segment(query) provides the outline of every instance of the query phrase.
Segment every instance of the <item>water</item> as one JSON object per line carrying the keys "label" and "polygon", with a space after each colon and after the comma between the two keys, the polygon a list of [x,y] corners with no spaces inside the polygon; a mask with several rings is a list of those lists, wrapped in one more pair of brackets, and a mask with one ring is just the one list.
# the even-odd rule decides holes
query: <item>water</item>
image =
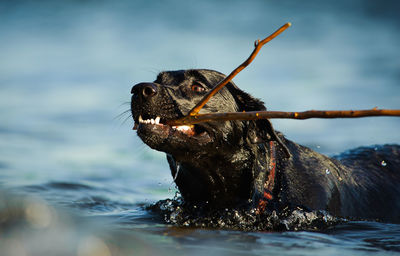
{"label": "water", "polygon": [[[117,244],[121,255],[127,255],[136,248],[143,254],[154,252],[163,254],[260,255],[390,255],[400,250],[400,225],[369,222],[349,222],[323,232],[250,232],[221,230],[183,229],[163,224],[162,219],[145,210],[143,206],[174,196],[176,191],[164,154],[151,150],[139,140],[133,131],[129,113],[117,116],[129,108],[130,89],[133,84],[154,79],[158,71],[188,68],[209,68],[228,73],[250,55],[255,39],[264,37],[289,20],[294,25],[265,47],[251,65],[234,79],[240,87],[265,101],[270,110],[346,109],[381,108],[400,108],[400,67],[399,4],[395,1],[386,1],[384,5],[374,1],[308,1],[297,2],[255,1],[251,2],[235,1],[120,1],[116,3],[105,1],[0,1],[0,183],[3,189],[24,196],[35,196],[57,211],[74,220],[71,225],[57,225],[45,236],[39,236],[41,229],[27,227],[26,237],[11,232],[12,248],[25,248],[25,255],[36,250],[29,239],[35,236],[39,244],[56,244],[47,242],[56,229],[60,241],[70,241],[78,255],[90,255],[90,244],[104,252],[115,252],[111,244]],[[382,117],[350,120],[273,121],[275,128],[285,133],[289,138],[323,153],[332,155],[349,148],[364,145],[390,143],[400,143],[399,119]],[[78,240],[61,239],[71,233],[78,234]],[[20,210],[25,213],[25,204],[21,203]],[[113,234],[120,243],[113,243]],[[88,220],[94,224],[83,225]]]}

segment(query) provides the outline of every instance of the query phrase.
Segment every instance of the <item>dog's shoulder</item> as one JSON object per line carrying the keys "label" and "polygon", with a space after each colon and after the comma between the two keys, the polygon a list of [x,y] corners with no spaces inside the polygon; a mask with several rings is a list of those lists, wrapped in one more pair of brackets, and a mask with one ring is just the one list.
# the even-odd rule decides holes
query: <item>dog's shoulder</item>
{"label": "dog's shoulder", "polygon": [[318,209],[322,209],[327,210],[333,213],[338,213],[340,210],[340,200],[338,200],[339,187],[343,176],[348,170],[338,161],[319,153],[285,138],[279,134],[279,136],[290,152],[291,157],[286,159],[281,160],[278,164],[281,174],[281,193],[282,201],[307,208],[311,210]]}

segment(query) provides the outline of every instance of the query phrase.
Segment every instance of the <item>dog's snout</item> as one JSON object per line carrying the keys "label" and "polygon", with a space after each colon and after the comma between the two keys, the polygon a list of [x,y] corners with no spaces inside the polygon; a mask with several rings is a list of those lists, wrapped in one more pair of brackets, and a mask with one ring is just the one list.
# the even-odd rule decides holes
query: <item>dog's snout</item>
{"label": "dog's snout", "polygon": [[146,99],[152,97],[157,94],[158,88],[154,83],[140,83],[132,87],[131,91],[131,95],[132,94],[140,95]]}

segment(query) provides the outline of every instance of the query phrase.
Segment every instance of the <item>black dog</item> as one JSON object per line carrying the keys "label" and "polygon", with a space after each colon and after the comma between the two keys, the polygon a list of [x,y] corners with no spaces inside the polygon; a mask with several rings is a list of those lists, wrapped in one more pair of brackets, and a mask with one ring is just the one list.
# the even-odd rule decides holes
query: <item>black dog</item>
{"label": "black dog", "polygon": [[[213,209],[253,207],[260,213],[272,208],[281,209],[287,206],[297,206],[311,210],[325,210],[336,216],[371,219],[400,223],[400,146],[390,145],[356,149],[332,159],[286,139],[280,133],[276,133],[268,120],[246,121],[210,122],[189,126],[172,127],[165,124],[167,120],[177,119],[187,114],[208,90],[224,78],[223,74],[210,70],[181,70],[179,71],[161,72],[153,83],[139,83],[132,88],[131,109],[138,135],[149,147],[166,153],[172,174],[184,200],[190,203],[207,205]],[[207,103],[200,113],[213,112],[235,112],[265,110],[264,103],[242,91],[233,83],[229,83]]]}

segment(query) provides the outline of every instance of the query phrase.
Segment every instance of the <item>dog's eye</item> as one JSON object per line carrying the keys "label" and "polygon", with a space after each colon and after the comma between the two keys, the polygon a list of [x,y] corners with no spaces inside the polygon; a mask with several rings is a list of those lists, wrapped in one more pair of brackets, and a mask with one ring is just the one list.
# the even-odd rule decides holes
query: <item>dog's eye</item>
{"label": "dog's eye", "polygon": [[202,86],[198,84],[194,84],[191,86],[191,90],[195,92],[204,92],[205,90],[206,89]]}

